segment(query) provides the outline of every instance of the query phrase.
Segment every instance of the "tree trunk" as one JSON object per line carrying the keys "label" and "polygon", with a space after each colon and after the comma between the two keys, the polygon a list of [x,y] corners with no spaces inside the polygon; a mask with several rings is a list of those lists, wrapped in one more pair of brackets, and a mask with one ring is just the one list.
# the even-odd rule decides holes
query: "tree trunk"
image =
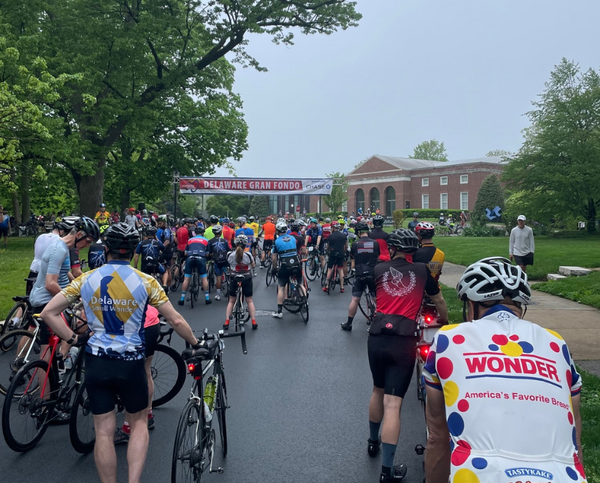
{"label": "tree trunk", "polygon": [[23,159],[21,166],[21,184],[20,182],[22,217],[23,221],[27,222],[30,218],[31,211],[30,198],[30,164],[29,159]]}
{"label": "tree trunk", "polygon": [[594,234],[596,231],[596,205],[595,200],[589,198],[587,209],[586,224],[587,232],[590,234]]}
{"label": "tree trunk", "polygon": [[121,213],[128,209],[130,206],[130,195],[131,191],[128,186],[124,186],[121,190],[120,203],[120,207]]}
{"label": "tree trunk", "polygon": [[[18,198],[18,193],[19,192],[15,191],[11,193],[11,197],[14,216],[17,224],[20,224],[22,221],[20,206]],[[14,169],[13,169],[10,176],[11,182],[16,185],[16,173]]]}
{"label": "tree trunk", "polygon": [[101,160],[95,174],[90,176],[82,175],[80,181],[78,188],[80,204],[80,214],[85,216],[94,217],[103,198],[104,176],[104,162]]}

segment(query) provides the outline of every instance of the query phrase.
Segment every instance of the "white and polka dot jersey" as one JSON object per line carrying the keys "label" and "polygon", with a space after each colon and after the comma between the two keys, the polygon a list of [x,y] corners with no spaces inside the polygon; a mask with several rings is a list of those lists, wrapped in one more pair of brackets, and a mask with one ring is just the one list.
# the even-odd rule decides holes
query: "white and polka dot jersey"
{"label": "white and polka dot jersey", "polygon": [[444,326],[436,335],[425,366],[424,375],[428,390],[441,389],[444,393],[447,423],[451,438],[451,483],[508,483],[523,482],[539,483],[585,482],[585,473],[576,453],[576,431],[571,397],[580,393],[581,379],[571,358],[567,345],[559,334],[517,317],[504,306],[495,306],[483,319],[470,323]]}

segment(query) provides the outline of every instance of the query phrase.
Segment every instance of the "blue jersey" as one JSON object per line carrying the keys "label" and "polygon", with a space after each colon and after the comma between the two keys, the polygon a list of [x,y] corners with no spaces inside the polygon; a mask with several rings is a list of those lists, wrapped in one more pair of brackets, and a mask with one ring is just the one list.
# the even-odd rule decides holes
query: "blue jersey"
{"label": "blue jersey", "polygon": [[195,257],[206,258],[208,246],[208,240],[202,236],[198,235],[188,240],[186,251],[186,255]]}
{"label": "blue jersey", "polygon": [[235,235],[238,236],[242,234],[246,235],[248,239],[248,243],[245,250],[249,250],[254,240],[254,232],[251,228],[247,227],[243,227],[236,230]]}
{"label": "blue jersey", "polygon": [[136,249],[135,253],[142,256],[142,270],[151,269],[155,267],[159,263],[160,253],[161,250],[164,250],[164,245],[159,241],[155,239],[146,239],[139,243]]}
{"label": "blue jersey", "polygon": [[296,238],[292,235],[287,234],[278,237],[275,241],[273,246],[272,253],[278,254],[281,258],[297,255],[297,245]]}
{"label": "blue jersey", "polygon": [[319,236],[322,236],[322,229],[320,225],[318,225],[314,228],[311,227],[306,230],[306,236],[310,237],[309,243],[312,244],[316,244]]}
{"label": "blue jersey", "polygon": [[164,244],[169,241],[169,246],[165,247],[172,250],[173,237],[173,233],[171,229],[169,228],[159,228],[157,231],[156,235],[156,239],[162,243],[163,244]]}

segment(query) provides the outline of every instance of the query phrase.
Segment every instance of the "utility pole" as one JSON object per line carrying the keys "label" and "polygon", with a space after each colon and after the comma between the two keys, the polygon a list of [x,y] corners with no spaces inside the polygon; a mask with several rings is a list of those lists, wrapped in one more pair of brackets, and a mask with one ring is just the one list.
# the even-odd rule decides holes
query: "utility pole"
{"label": "utility pole", "polygon": [[180,173],[176,170],[173,174],[174,197],[174,214],[175,222],[177,222],[177,197],[179,181]]}

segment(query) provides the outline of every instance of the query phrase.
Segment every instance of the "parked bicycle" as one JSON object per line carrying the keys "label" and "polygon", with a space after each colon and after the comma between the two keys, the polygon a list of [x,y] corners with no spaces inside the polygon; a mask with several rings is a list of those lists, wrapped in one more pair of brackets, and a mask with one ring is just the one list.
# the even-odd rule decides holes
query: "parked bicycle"
{"label": "parked bicycle", "polygon": [[240,331],[228,333],[221,331],[214,333],[205,328],[200,341],[200,347],[195,349],[186,349],[183,353],[189,373],[194,379],[189,398],[181,413],[178,423],[172,457],[171,483],[200,482],[204,473],[224,472],[222,467],[213,468],[216,439],[216,433],[212,426],[215,413],[219,424],[220,447],[223,457],[227,456],[228,448],[226,412],[229,407],[223,360],[224,338],[241,336],[243,353],[247,353],[245,342],[245,332],[242,326]]}

